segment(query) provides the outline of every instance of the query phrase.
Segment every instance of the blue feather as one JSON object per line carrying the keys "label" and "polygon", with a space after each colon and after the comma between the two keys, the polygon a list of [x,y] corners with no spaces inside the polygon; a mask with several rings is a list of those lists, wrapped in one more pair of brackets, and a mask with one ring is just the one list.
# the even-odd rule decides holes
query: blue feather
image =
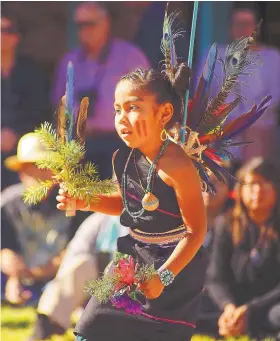
{"label": "blue feather", "polygon": [[[204,110],[201,108],[203,103],[205,103],[205,96],[208,96],[212,81],[215,67],[217,59],[217,54],[218,52],[216,43],[214,43],[209,51],[207,60],[202,73],[193,102],[192,107],[192,111],[190,123],[190,128],[196,130],[198,122],[200,122],[199,114],[204,114]],[[207,106],[207,101],[206,104]]]}
{"label": "blue feather", "polygon": [[199,173],[199,175],[202,181],[206,184],[207,188],[207,190],[206,191],[213,195],[217,192],[216,191],[215,187],[211,182],[206,170],[202,165],[201,163],[195,160],[193,160],[194,164],[196,167]]}
{"label": "blue feather", "polygon": [[207,168],[209,168],[214,175],[215,175],[218,180],[224,182],[224,183],[228,183],[230,181],[236,181],[236,178],[227,171],[226,169],[219,165],[214,161],[209,158],[205,155],[203,153],[203,160]]}
{"label": "blue feather", "polygon": [[72,138],[74,121],[74,70],[72,62],[71,61],[68,63],[67,70],[66,93],[66,104],[65,113],[66,121],[67,139],[68,143]]}

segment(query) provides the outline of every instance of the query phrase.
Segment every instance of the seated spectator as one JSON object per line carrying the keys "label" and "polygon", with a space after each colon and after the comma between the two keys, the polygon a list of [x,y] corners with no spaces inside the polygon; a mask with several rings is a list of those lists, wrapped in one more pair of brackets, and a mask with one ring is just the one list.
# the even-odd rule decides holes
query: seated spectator
{"label": "seated spectator", "polygon": [[106,266],[112,258],[113,254],[116,250],[116,244],[117,238],[126,235],[129,230],[125,227],[120,225],[119,217],[108,216],[100,213],[95,213],[86,219],[79,228],[75,236],[68,246],[62,263],[54,280],[48,284],[39,302],[37,310],[37,319],[35,325],[34,334],[30,340],[45,339],[54,334],[63,334],[70,326],[72,312],[78,307],[82,306],[86,299],[83,289],[86,281],[97,279]]}
{"label": "seated spectator", "polygon": [[266,161],[261,158],[254,158],[240,169],[238,173],[239,183],[236,190],[237,196],[235,206],[222,225],[216,227],[210,263],[207,278],[207,288],[211,297],[222,311],[217,323],[220,335],[226,337],[237,336],[249,333],[250,336],[259,337],[280,333],[280,232],[279,228],[280,220],[280,187],[279,168],[272,162]]}
{"label": "seated spectator", "polygon": [[40,297],[42,289],[47,282],[55,276],[61,261],[64,249],[81,222],[89,214],[78,212],[76,217],[70,219],[56,209],[56,190],[50,189],[46,199],[36,206],[29,206],[23,202],[22,195],[25,188],[35,184],[39,179],[44,180],[50,179],[52,175],[50,171],[39,169],[35,166],[35,162],[45,156],[45,152],[37,137],[34,133],[28,133],[21,138],[18,144],[17,155],[9,157],[5,161],[7,168],[18,173],[22,183],[10,186],[2,192],[1,209],[2,242],[1,247],[1,267],[2,297],[14,304],[34,303]]}
{"label": "seated spectator", "polygon": [[[204,201],[207,211],[207,217],[208,229],[206,237],[203,246],[208,250],[210,255],[212,248],[215,232],[216,226],[219,226],[222,221],[224,220],[224,216],[227,210],[231,208],[233,204],[230,191],[231,187],[228,185],[218,180],[212,173],[210,176],[211,181],[214,185],[216,189],[217,193],[215,195],[211,195],[207,192],[203,192],[203,197]],[[199,317],[197,323],[197,333],[215,334],[217,329],[215,323],[219,314],[219,309],[218,307],[209,296],[209,292],[205,289],[202,295],[201,303],[199,311]],[[234,175],[234,168],[232,164],[230,173]]]}
{"label": "seated spectator", "polygon": [[47,105],[47,96],[45,80],[41,71],[34,61],[27,57],[17,55],[17,48],[20,41],[20,35],[15,22],[3,13],[1,19],[1,114],[2,118],[1,127],[1,190],[19,181],[17,174],[12,172],[5,168],[4,163],[5,158],[15,153],[18,140],[22,135],[32,130],[42,122],[44,121],[44,116]]}
{"label": "seated spectator", "polygon": [[111,177],[112,171],[112,154],[122,143],[115,131],[114,124],[114,107],[113,109],[115,87],[121,76],[138,67],[148,68],[149,64],[144,54],[135,46],[130,43],[111,37],[111,17],[103,2],[80,2],[75,11],[74,18],[78,31],[79,47],[66,54],[59,65],[56,76],[53,91],[53,103],[57,106],[61,98],[65,92],[65,85],[67,63],[71,60],[74,66],[75,78],[75,91],[76,105],[80,102],[81,98],[86,96],[89,97],[89,106],[87,126],[87,139],[86,143],[87,157],[98,166],[100,177],[102,179]]}

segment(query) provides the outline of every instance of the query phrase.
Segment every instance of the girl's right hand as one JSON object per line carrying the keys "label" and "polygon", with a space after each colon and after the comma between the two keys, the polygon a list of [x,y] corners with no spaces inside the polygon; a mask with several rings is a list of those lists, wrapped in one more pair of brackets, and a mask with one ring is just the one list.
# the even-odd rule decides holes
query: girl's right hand
{"label": "girl's right hand", "polygon": [[59,203],[58,202],[57,207],[59,210],[66,211],[69,203],[70,202],[75,200],[76,202],[76,209],[79,210],[83,209],[85,206],[85,204],[83,200],[79,200],[69,196],[68,192],[66,191],[62,188],[60,188],[58,194],[59,194],[56,198],[56,199]]}

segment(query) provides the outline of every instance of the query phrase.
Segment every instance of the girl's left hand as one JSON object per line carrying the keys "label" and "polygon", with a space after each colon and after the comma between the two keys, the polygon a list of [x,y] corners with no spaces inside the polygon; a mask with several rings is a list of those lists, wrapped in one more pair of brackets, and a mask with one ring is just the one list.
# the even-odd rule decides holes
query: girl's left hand
{"label": "girl's left hand", "polygon": [[159,297],[164,289],[164,286],[161,281],[158,275],[155,275],[152,279],[143,283],[139,285],[139,288],[144,295],[149,299],[155,299]]}

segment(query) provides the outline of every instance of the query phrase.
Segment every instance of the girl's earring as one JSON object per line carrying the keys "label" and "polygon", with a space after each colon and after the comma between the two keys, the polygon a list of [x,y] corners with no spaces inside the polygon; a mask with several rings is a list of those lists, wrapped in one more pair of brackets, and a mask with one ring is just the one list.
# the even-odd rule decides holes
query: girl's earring
{"label": "girl's earring", "polygon": [[166,131],[166,129],[163,129],[161,133],[160,137],[162,141],[166,141],[168,139],[168,135]]}

